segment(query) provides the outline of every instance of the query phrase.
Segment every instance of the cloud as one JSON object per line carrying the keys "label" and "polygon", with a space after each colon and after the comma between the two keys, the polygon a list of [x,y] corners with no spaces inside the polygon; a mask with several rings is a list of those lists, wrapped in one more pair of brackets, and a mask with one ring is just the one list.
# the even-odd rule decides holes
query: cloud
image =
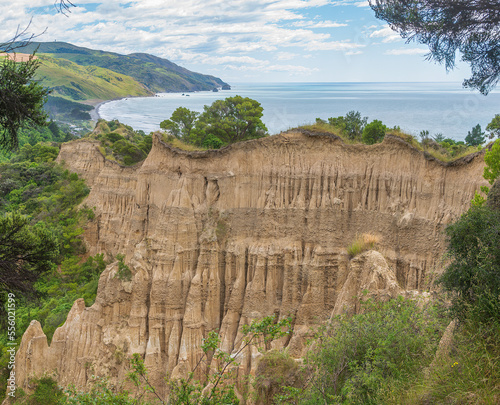
{"label": "cloud", "polygon": [[429,51],[425,49],[417,48],[402,48],[398,49],[395,49],[389,50],[384,53],[386,55],[420,55],[427,54]]}
{"label": "cloud", "polygon": [[291,24],[296,27],[317,28],[330,28],[345,27],[349,25],[345,23],[339,23],[331,21],[321,21],[317,22],[309,21],[298,21]]}
{"label": "cloud", "polygon": [[293,59],[299,55],[293,53],[287,52],[279,52],[277,55],[277,59],[280,60],[289,60]]}
{"label": "cloud", "polygon": [[213,52],[219,54],[230,54],[262,51],[269,52],[288,47],[327,51],[344,50],[355,46],[355,44],[346,44],[347,40],[333,40],[329,34],[314,32],[315,28],[329,29],[346,26],[346,24],[328,20],[314,21],[301,14],[303,10],[330,5],[330,0],[234,0],[230,2],[223,0],[185,0],[181,1],[139,0],[76,0],[77,7],[73,8],[67,18],[57,13],[52,0],[18,0],[15,5],[0,5],[0,38],[9,39],[8,35],[14,31],[19,21],[30,21],[29,13],[34,12],[32,31],[42,33],[46,26],[48,31],[39,39],[43,41],[62,40],[79,45],[123,52],[144,52],[168,54],[183,54],[177,50],[189,52]]}
{"label": "cloud", "polygon": [[399,34],[391,29],[388,25],[387,25],[380,29],[376,30],[372,32],[369,36],[371,38],[382,38],[382,43],[387,43],[399,41],[401,40],[401,38]]}
{"label": "cloud", "polygon": [[334,6],[347,6],[364,7],[368,7],[370,6],[369,1],[349,0],[343,0],[339,1],[332,1],[330,4]]}

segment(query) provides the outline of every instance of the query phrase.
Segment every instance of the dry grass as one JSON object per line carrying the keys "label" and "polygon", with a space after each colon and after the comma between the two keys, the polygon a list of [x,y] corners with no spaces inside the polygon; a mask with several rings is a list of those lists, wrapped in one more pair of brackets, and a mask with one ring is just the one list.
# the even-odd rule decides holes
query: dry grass
{"label": "dry grass", "polygon": [[357,237],[353,243],[347,248],[348,255],[352,258],[366,251],[374,249],[381,239],[380,236],[370,233],[365,233],[358,237]]}

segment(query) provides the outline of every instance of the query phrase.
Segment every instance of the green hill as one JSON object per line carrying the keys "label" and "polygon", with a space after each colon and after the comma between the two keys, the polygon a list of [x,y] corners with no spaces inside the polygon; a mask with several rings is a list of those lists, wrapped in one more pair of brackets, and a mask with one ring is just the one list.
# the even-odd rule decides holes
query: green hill
{"label": "green hill", "polygon": [[105,100],[128,96],[146,96],[154,94],[140,83],[128,76],[103,68],[95,66],[81,66],[69,60],[60,58],[54,58],[42,53],[37,55],[41,62],[36,74],[42,85],[52,89],[52,95],[57,96],[76,101],[94,99]]}
{"label": "green hill", "polygon": [[121,55],[116,53],[89,49],[62,42],[52,42],[48,43],[34,42],[21,50],[25,53],[31,53],[37,50],[37,55],[44,55],[55,58],[68,60],[78,65],[87,67],[91,66],[103,68],[131,77],[151,92],[178,92],[211,90],[216,87],[221,87],[227,84],[220,79],[213,76],[205,75],[187,70],[165,59],[142,53],[137,53],[129,55]]}

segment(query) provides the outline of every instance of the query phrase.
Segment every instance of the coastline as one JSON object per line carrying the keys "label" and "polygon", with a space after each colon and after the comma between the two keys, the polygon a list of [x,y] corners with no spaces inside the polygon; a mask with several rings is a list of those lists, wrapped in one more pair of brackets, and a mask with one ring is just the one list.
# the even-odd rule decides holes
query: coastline
{"label": "coastline", "polygon": [[[158,95],[164,93],[155,93],[148,96],[128,96],[107,100],[100,101],[93,106],[94,108],[89,113],[91,117],[91,120],[96,122],[102,118],[99,113],[99,110],[101,106],[107,103],[131,98],[149,98],[158,97]],[[210,90],[193,90],[189,91],[180,91],[164,92],[167,93],[172,93],[181,94],[188,93],[209,92],[213,92]],[[231,90],[231,88],[224,90],[220,86],[217,91],[223,91]]]}
{"label": "coastline", "polygon": [[[125,99],[135,97],[133,96],[127,96],[129,97],[124,97],[107,100],[101,101],[94,105],[93,107],[94,107],[89,113],[91,117],[91,120],[97,122],[101,117],[99,113],[99,110],[101,106],[110,102],[117,101]],[[157,94],[148,97],[153,97]],[[141,97],[146,97],[144,96],[138,96]]]}

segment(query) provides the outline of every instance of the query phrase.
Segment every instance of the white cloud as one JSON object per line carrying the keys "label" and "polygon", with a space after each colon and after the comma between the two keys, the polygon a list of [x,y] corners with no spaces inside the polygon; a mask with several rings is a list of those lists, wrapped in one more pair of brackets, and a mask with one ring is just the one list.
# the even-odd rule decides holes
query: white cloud
{"label": "white cloud", "polygon": [[[257,52],[270,52],[289,47],[317,50],[343,50],[357,46],[344,40],[333,40],[329,34],[314,32],[313,28],[335,28],[347,25],[329,20],[313,21],[301,14],[301,10],[329,5],[330,0],[234,0],[230,2],[223,0],[143,0],[139,1],[119,0],[76,0],[77,7],[71,9],[69,16],[65,17],[57,13],[52,0],[19,0],[14,4],[0,4],[0,39],[8,39],[19,23],[30,19],[29,13],[34,13],[32,31],[39,33],[48,27],[46,32],[39,40],[44,41],[61,40],[84,46],[126,53],[141,51],[174,55],[205,52],[220,54],[231,54]],[[289,22],[293,24],[287,27],[282,25]]]}
{"label": "white cloud", "polygon": [[302,20],[300,21],[295,22],[291,25],[298,27],[315,28],[330,28],[345,27],[349,25],[345,23],[339,23],[331,21],[318,21],[320,22],[306,21]]}
{"label": "white cloud", "polygon": [[369,1],[349,0],[343,0],[339,1],[333,1],[329,4],[336,6],[347,6],[364,7],[368,7],[370,6]]}
{"label": "white cloud", "polygon": [[371,38],[382,38],[382,42],[385,43],[400,41],[401,39],[400,35],[396,32],[391,29],[388,25],[387,25],[380,29],[376,30],[372,32],[369,36]]}
{"label": "white cloud", "polygon": [[403,48],[399,49],[395,49],[389,50],[384,53],[386,55],[420,55],[427,54],[429,51],[425,49],[417,48]]}

